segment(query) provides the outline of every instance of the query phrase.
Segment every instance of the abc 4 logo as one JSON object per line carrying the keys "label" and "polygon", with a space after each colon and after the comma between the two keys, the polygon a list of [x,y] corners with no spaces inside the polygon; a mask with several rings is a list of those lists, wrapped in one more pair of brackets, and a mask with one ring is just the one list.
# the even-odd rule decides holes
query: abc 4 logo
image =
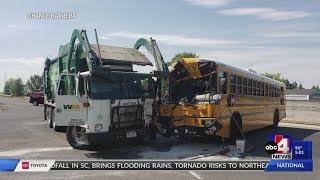
{"label": "abc 4 logo", "polygon": [[273,141],[270,141],[265,144],[265,151],[269,154],[286,154],[291,153],[290,142],[290,138],[282,135],[274,135]]}

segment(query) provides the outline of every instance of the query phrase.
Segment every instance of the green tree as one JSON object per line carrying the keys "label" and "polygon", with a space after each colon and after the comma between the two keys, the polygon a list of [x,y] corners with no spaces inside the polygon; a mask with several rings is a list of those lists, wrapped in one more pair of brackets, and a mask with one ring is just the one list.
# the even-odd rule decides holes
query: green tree
{"label": "green tree", "polygon": [[4,93],[8,95],[12,95],[14,91],[14,87],[15,81],[14,79],[10,79],[6,81],[5,84],[4,89]]}
{"label": "green tree", "polygon": [[9,80],[5,82],[5,85],[4,90],[5,94],[16,96],[20,96],[24,95],[24,86],[23,82],[21,78],[16,78],[18,79],[9,79]]}
{"label": "green tree", "polygon": [[167,62],[167,64],[169,68],[169,69],[173,69],[173,68],[177,62],[183,58],[195,58],[199,56],[194,53],[190,52],[182,52],[184,53],[179,53],[174,56],[171,60],[172,61]]}
{"label": "green tree", "polygon": [[43,80],[41,76],[39,75],[32,75],[28,81],[26,82],[26,86],[25,90],[26,94],[27,94],[31,92],[39,91],[43,91]]}
{"label": "green tree", "polygon": [[19,79],[15,79],[14,86],[15,86],[15,90],[13,94],[15,96],[20,96],[24,95],[24,86],[23,82],[21,78],[17,78]]}
{"label": "green tree", "polygon": [[319,90],[319,85],[317,84],[318,85],[313,85],[311,89],[314,89]]}
{"label": "green tree", "polygon": [[296,86],[298,86],[296,81],[292,82],[291,82],[286,78],[282,77],[280,73],[274,73],[276,74],[270,73],[266,73],[262,74],[262,75],[278,81],[282,82],[286,85],[287,89],[294,89],[298,87]]}
{"label": "green tree", "polygon": [[304,89],[301,82],[300,83],[298,89]]}

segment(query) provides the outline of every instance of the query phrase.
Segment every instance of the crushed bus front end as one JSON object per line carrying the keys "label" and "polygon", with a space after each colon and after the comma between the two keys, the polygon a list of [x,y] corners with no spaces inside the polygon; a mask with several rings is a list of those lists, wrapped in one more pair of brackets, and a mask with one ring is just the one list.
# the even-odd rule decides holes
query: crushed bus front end
{"label": "crushed bus front end", "polygon": [[184,58],[177,63],[174,67],[174,70],[170,74],[170,90],[169,100],[161,102],[159,109],[159,116],[158,121],[161,125],[164,132],[169,135],[175,133],[193,135],[210,136],[215,135],[228,137],[228,132],[221,131],[222,127],[225,126],[228,121],[224,121],[221,113],[223,108],[221,105],[227,103],[227,98],[219,93],[219,86],[226,86],[225,85],[217,83],[217,72],[215,61],[202,60],[200,61],[196,58]]}

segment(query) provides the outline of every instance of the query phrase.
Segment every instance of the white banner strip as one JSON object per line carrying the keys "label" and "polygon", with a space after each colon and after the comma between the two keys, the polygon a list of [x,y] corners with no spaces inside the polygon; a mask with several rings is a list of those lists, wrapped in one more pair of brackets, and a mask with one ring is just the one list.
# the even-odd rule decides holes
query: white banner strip
{"label": "white banner strip", "polygon": [[20,161],[16,167],[14,172],[48,172],[54,164],[55,162],[55,160],[20,160]]}

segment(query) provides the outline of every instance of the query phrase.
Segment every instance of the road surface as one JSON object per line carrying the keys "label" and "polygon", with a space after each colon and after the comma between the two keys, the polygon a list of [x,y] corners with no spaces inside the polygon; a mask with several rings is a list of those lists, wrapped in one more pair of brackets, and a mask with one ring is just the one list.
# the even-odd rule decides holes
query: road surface
{"label": "road surface", "polygon": [[[89,151],[72,149],[68,144],[63,133],[55,132],[47,127],[47,122],[43,120],[43,106],[34,107],[25,99],[18,99],[14,98],[0,97],[0,158],[33,159],[78,160],[128,159],[182,159],[205,160],[236,160],[234,146],[230,146],[231,150],[226,156],[217,155],[222,147],[221,143],[213,140],[208,140],[196,139],[191,142],[159,138],[159,142],[149,142],[143,145],[138,146],[128,145],[116,145],[112,148],[91,150]],[[154,179],[180,179],[182,180],[191,179],[195,180],[200,179],[260,179],[280,179],[320,179],[319,173],[320,145],[320,126],[295,124],[285,123],[281,123],[278,129],[267,128],[260,131],[252,132],[247,135],[248,142],[252,145],[256,147],[255,151],[249,154],[245,159],[269,159],[269,155],[265,153],[264,148],[268,135],[276,133],[287,134],[296,140],[309,140],[313,141],[314,173],[266,173],[262,171],[249,172],[243,171],[126,171],[53,171],[46,173],[0,173],[0,179],[75,179]]]}

